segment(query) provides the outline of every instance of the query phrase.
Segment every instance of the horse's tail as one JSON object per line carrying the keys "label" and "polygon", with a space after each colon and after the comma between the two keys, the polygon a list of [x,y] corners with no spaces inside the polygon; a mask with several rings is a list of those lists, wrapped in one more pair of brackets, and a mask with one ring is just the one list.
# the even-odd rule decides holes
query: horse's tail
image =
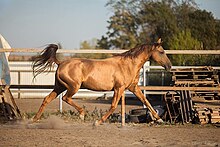
{"label": "horse's tail", "polygon": [[33,68],[33,77],[34,75],[33,79],[37,77],[36,76],[45,71],[51,71],[51,69],[55,62],[58,66],[60,63],[57,59],[56,56],[56,52],[58,49],[58,45],[54,44],[49,44],[40,54],[40,55],[35,56],[33,59],[32,70]]}

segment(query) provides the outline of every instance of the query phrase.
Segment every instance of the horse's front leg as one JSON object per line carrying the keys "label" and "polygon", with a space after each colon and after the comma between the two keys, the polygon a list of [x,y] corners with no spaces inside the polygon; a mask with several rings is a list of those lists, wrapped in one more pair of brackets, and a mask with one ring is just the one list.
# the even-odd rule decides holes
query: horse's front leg
{"label": "horse's front leg", "polygon": [[151,105],[150,103],[144,95],[141,90],[138,86],[139,85],[133,85],[128,89],[135,94],[141,101],[145,106],[146,104],[146,106],[149,110],[153,116],[158,122],[162,122],[162,120]]}
{"label": "horse's front leg", "polygon": [[125,88],[121,88],[123,87],[119,88],[114,90],[114,94],[112,102],[111,107],[107,113],[98,121],[95,121],[94,125],[96,126],[101,124],[102,123],[114,112],[118,105],[118,104],[123,92],[124,92]]}

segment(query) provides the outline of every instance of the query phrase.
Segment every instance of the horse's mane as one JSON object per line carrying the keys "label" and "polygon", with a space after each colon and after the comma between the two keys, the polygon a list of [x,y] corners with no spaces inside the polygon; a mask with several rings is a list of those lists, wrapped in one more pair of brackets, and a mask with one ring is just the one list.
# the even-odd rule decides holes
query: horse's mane
{"label": "horse's mane", "polygon": [[127,58],[135,58],[139,55],[144,51],[145,51],[147,47],[147,50],[150,50],[151,49],[149,44],[142,44],[144,45],[140,45],[133,48],[127,51],[120,54],[113,55],[115,56],[119,56]]}

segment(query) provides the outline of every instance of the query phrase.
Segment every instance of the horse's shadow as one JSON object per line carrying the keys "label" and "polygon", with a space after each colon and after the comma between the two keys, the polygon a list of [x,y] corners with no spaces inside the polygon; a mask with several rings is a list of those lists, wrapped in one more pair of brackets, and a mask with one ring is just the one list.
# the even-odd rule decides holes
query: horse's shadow
{"label": "horse's shadow", "polygon": [[[107,97],[103,96],[101,97],[97,97],[99,98],[87,100],[88,103],[92,103],[107,104],[111,105],[112,101],[112,97]],[[126,97],[125,99],[125,103],[126,105],[143,106],[143,104],[138,98],[134,96],[135,97]],[[153,105],[151,106],[161,105],[165,105],[163,100],[161,100],[161,95],[153,95],[155,96],[150,96],[149,98],[149,102]],[[120,102],[119,103],[120,105]]]}

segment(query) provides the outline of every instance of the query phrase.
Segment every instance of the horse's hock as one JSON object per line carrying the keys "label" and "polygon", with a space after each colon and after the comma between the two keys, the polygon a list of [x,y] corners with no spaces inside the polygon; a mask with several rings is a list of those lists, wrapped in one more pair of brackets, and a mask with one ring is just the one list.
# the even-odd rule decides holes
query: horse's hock
{"label": "horse's hock", "polygon": [[9,86],[1,85],[0,88],[0,121],[16,120],[17,119],[21,118],[20,110],[18,108],[13,97],[9,88]]}

